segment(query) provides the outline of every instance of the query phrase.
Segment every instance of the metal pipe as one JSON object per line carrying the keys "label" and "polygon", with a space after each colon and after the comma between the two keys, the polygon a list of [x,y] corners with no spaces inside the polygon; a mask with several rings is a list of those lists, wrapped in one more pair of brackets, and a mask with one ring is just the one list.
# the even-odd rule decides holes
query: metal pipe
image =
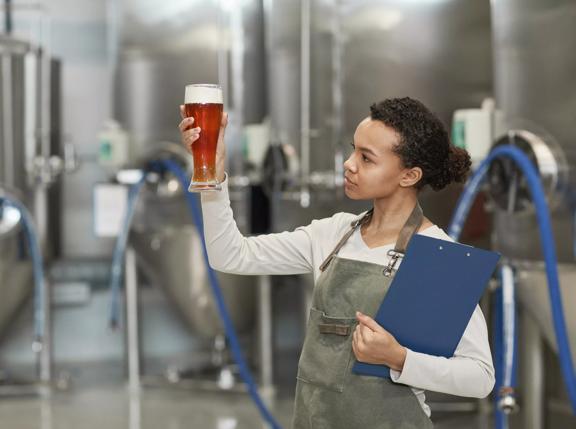
{"label": "metal pipe", "polygon": [[272,304],[271,281],[270,276],[259,276],[258,289],[259,317],[259,326],[260,360],[260,388],[265,398],[272,399],[274,394],[273,377],[273,346],[272,323]]}
{"label": "metal pipe", "polygon": [[135,394],[139,392],[140,388],[140,353],[138,323],[138,296],[136,266],[136,256],[133,248],[130,246],[126,249],[125,262],[125,279],[126,301],[126,318],[128,361],[128,387],[131,394]]}
{"label": "metal pipe", "polygon": [[114,84],[118,67],[119,51],[120,40],[119,33],[119,28],[121,24],[122,8],[122,2],[118,0],[107,0],[106,5],[107,35],[106,39],[107,45],[107,53],[109,65],[108,70],[108,88],[110,88],[109,98],[110,106],[110,111],[114,111],[113,101],[116,89]]}
{"label": "metal pipe", "polygon": [[3,143],[4,153],[3,152],[5,177],[3,178],[4,183],[11,187],[15,187],[14,162],[14,142],[13,93],[12,60],[11,55],[8,53],[1,56],[2,78],[2,108],[3,116],[2,120],[3,126]]}
{"label": "metal pipe", "polygon": [[12,32],[12,0],[5,0],[5,33],[9,36]]}
{"label": "metal pipe", "polygon": [[523,428],[528,429],[540,429],[544,427],[544,373],[543,346],[539,326],[525,309],[521,314],[522,326],[522,351],[521,355],[524,360],[522,367],[522,381],[524,392],[524,403],[522,409]]}
{"label": "metal pipe", "polygon": [[25,61],[24,111],[24,126],[25,130],[24,145],[25,167],[26,165],[28,185],[31,186],[34,182],[34,162],[37,152],[39,128],[39,121],[38,117],[39,107],[38,79],[39,63],[37,50],[32,50],[26,54]]}
{"label": "metal pipe", "polygon": [[44,295],[43,306],[44,326],[45,326],[39,358],[39,373],[40,381],[48,385],[52,381],[53,369],[53,335],[51,309],[51,304],[52,300],[51,289],[49,280],[46,275],[44,278]]}
{"label": "metal pipe", "polygon": [[[51,155],[50,147],[51,143],[51,77],[52,73],[51,68],[51,54],[48,44],[45,44],[40,53],[41,92],[40,97],[41,104],[40,123],[40,151],[37,156],[44,158],[46,163]],[[43,21],[43,38],[49,39],[50,26],[49,17]],[[47,177],[48,169],[46,169],[46,172],[41,179],[47,183],[51,181],[51,177]]]}
{"label": "metal pipe", "polygon": [[340,0],[334,0],[333,12],[331,29],[332,37],[332,96],[333,102],[332,125],[332,141],[334,149],[334,184],[337,189],[337,194],[341,199],[343,196],[344,170],[343,166],[344,160],[344,151],[342,146],[343,122],[344,117],[343,112],[343,78],[342,55],[342,35],[340,5]]}
{"label": "metal pipe", "polygon": [[309,178],[310,174],[310,58],[311,38],[310,34],[311,30],[311,0],[301,0],[301,142],[300,147],[301,169],[300,198],[300,203],[303,208],[309,207],[310,203]]}
{"label": "metal pipe", "polygon": [[229,74],[228,72],[229,68],[227,51],[228,41],[226,37],[228,33],[226,26],[226,14],[223,2],[221,0],[218,17],[218,31],[219,35],[218,50],[218,55],[217,59],[218,63],[218,78],[219,84],[222,88],[224,109],[226,112],[230,107],[229,84]]}
{"label": "metal pipe", "polygon": [[[233,101],[234,123],[238,128],[237,132],[242,135],[244,123],[244,101],[245,97],[244,80],[244,54],[245,50],[243,17],[242,2],[234,2],[230,15],[231,53],[231,58],[232,62],[231,67],[233,86],[232,84]],[[233,157],[234,163],[234,174],[240,175],[243,174],[243,167],[244,163],[242,154],[241,139],[239,139],[236,156]]]}

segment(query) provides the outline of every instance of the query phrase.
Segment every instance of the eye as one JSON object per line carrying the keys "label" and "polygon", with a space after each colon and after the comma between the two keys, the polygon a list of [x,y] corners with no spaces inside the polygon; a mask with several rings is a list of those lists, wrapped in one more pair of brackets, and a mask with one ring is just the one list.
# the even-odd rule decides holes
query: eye
{"label": "eye", "polygon": [[362,155],[362,160],[365,162],[371,162],[371,160],[364,155]]}

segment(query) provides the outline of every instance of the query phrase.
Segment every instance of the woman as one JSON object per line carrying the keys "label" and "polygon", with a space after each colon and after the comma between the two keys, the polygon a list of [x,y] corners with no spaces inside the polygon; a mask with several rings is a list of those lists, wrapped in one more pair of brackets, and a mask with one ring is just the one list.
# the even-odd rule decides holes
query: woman
{"label": "woman", "polygon": [[[344,428],[383,429],[431,428],[430,408],[426,405],[424,391],[431,390],[455,395],[482,398],[490,393],[494,384],[494,373],[484,316],[477,306],[452,358],[448,359],[412,351],[398,343],[395,338],[369,316],[375,314],[401,261],[394,258],[391,251],[404,252],[412,235],[417,233],[445,240],[452,239],[422,214],[417,198],[420,190],[427,185],[438,191],[452,182],[464,180],[470,168],[470,159],[465,150],[452,146],[441,122],[422,103],[410,98],[386,99],[370,107],[371,114],[358,125],[354,135],[353,152],[345,162],[345,194],[353,200],[373,200],[373,209],[360,215],[340,213],[288,232],[244,238],[236,227],[230,206],[224,169],[225,151],[223,140],[227,117],[222,120],[217,156],[217,178],[223,185],[223,192],[203,193],[202,200],[205,232],[211,265],[219,271],[241,274],[285,274],[314,273],[315,287],[305,341],[299,362],[293,425],[294,429]],[[361,362],[384,364],[391,368],[391,379],[355,375],[351,371],[352,357]],[[180,124],[184,144],[190,151],[201,130],[193,128],[193,118],[184,118]]]}

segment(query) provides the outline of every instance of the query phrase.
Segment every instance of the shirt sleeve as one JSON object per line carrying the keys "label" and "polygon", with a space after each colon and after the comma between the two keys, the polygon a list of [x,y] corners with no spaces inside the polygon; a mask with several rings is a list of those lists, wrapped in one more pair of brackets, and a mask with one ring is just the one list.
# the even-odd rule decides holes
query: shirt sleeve
{"label": "shirt sleeve", "polygon": [[489,395],[493,388],[495,382],[494,371],[488,338],[487,328],[483,313],[478,305],[475,310],[457,347],[453,357],[449,358],[439,357],[413,351],[408,349],[404,366],[401,372],[393,370],[390,371],[392,381],[417,388],[466,397],[483,398]]}
{"label": "shirt sleeve", "polygon": [[228,182],[227,177],[222,184],[222,191],[218,192],[202,193],[201,197],[205,238],[210,263],[213,268],[219,271],[236,274],[258,275],[275,274],[301,274],[311,272],[313,268],[312,241],[312,230],[316,221],[307,226],[298,228],[291,232],[285,232],[249,237],[244,237],[239,230],[233,217],[228,190]]}

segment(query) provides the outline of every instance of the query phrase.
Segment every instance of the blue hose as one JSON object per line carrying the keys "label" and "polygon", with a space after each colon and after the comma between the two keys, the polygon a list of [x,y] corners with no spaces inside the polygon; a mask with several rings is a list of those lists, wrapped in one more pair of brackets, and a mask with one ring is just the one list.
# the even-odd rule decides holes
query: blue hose
{"label": "blue hose", "polygon": [[[513,390],[516,384],[517,362],[516,356],[517,342],[517,321],[515,307],[514,281],[512,268],[507,265],[503,265],[500,270],[500,286],[495,293],[494,332],[494,348],[496,375],[496,380],[494,400],[495,417],[495,429],[508,429],[508,414],[501,409],[500,402],[504,396],[513,396]],[[502,392],[503,387],[506,391]]]}
{"label": "blue hose", "polygon": [[45,333],[45,301],[46,299],[45,292],[43,258],[33,220],[31,215],[24,204],[15,199],[4,196],[0,196],[0,205],[4,205],[14,207],[20,212],[26,240],[29,248],[33,268],[34,282],[34,331],[35,337],[33,350],[37,352],[41,350]]}
{"label": "blue hose", "polygon": [[503,370],[504,366],[503,339],[504,335],[503,330],[503,298],[502,289],[500,286],[496,291],[494,297],[494,306],[495,310],[493,314],[493,331],[495,379],[495,391],[497,392],[494,396],[494,419],[495,429],[505,429],[507,426],[507,416],[498,408],[499,393],[500,389],[503,385]]}
{"label": "blue hose", "polygon": [[[209,281],[221,317],[223,321],[226,336],[230,344],[233,357],[238,365],[241,377],[247,386],[248,391],[264,420],[274,429],[282,429],[269,411],[261,398],[245,360],[231,319],[218,283],[217,275],[210,265],[204,235],[202,216],[197,194],[185,192],[185,197],[194,222],[202,239],[203,255],[209,277]],[[143,183],[144,177],[138,184],[133,186],[131,190],[128,213],[125,219],[123,231],[118,239],[113,257],[113,281],[111,286],[113,299],[112,316],[113,325],[118,323],[120,308],[118,304],[123,257],[126,248],[128,232],[133,214],[137,196]],[[176,176],[186,190],[188,185],[188,178],[185,173],[177,163],[171,160],[161,160],[153,163],[149,166],[150,170],[166,169]]]}
{"label": "blue hose", "polygon": [[496,159],[502,157],[512,159],[521,170],[527,181],[536,210],[539,227],[542,249],[544,256],[554,328],[558,346],[560,365],[574,414],[576,414],[576,379],[565,321],[557,269],[556,249],[552,231],[550,217],[543,188],[538,173],[529,158],[518,148],[508,145],[503,145],[494,149],[480,165],[467,184],[458,202],[454,216],[448,229],[448,233],[453,239],[457,240],[463,228],[467,215],[485,177],[491,163]]}
{"label": "blue hose", "polygon": [[512,388],[515,386],[516,356],[516,341],[517,335],[515,286],[514,279],[514,273],[512,269],[509,265],[502,265],[501,270],[502,312],[503,316],[502,322],[503,328],[503,361],[504,365],[503,376],[503,386]]}

